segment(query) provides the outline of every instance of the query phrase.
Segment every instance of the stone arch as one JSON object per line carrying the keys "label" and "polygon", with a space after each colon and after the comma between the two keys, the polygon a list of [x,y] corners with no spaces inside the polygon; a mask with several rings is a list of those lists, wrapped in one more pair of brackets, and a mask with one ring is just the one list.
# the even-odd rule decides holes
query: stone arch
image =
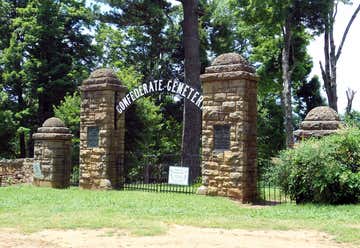
{"label": "stone arch", "polygon": [[187,100],[192,103],[200,109],[202,108],[203,97],[201,92],[189,85],[185,83],[173,81],[164,82],[160,80],[156,81],[151,81],[147,83],[142,84],[129,91],[122,99],[120,99],[116,106],[117,110],[120,114],[124,112],[135,102],[142,97],[148,96],[152,94],[161,93],[165,93],[177,95],[184,97]]}
{"label": "stone arch", "polygon": [[[197,94],[198,100],[201,96],[202,119],[202,184],[198,193],[202,194],[232,197],[244,202],[253,201],[257,196],[256,181],[257,174],[256,159],[256,127],[257,105],[257,77],[254,70],[243,57],[235,53],[229,53],[218,56],[201,76],[203,95]],[[132,98],[130,94],[117,78],[113,71],[106,69],[100,69],[93,72],[80,88],[82,101],[81,106],[80,141],[80,187],[92,189],[102,189],[121,188],[124,180],[123,170],[124,152],[125,119],[123,113],[127,108],[118,111],[117,107],[122,99]],[[134,97],[131,102],[137,101]]]}

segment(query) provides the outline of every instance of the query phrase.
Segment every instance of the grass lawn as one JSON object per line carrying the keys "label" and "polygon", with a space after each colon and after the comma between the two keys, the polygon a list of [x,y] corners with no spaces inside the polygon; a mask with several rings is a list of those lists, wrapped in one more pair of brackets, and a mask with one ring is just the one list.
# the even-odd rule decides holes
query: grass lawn
{"label": "grass lawn", "polygon": [[286,204],[264,207],[254,207],[242,206],[235,202],[226,198],[166,193],[154,193],[130,191],[98,191],[80,190],[76,187],[65,190],[59,190],[47,188],[37,188],[30,186],[13,186],[0,188],[0,227],[17,228],[26,232],[30,232],[48,228],[66,229],[73,228],[100,228],[104,227],[117,228],[124,228],[137,235],[151,235],[160,234],[166,231],[168,224],[190,225],[204,227],[213,227],[267,230],[265,229],[285,230],[308,229],[324,231],[335,236],[336,240],[343,242],[349,242],[353,244],[360,244],[360,204],[356,205],[331,206],[323,205],[302,205]]}

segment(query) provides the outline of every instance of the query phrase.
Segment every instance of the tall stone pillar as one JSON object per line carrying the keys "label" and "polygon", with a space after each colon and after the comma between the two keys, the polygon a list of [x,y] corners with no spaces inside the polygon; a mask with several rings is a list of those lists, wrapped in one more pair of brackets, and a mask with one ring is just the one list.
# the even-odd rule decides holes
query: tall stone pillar
{"label": "tall stone pillar", "polygon": [[230,53],[221,55],[214,60],[211,66],[206,68],[205,73],[201,77],[204,98],[203,105],[202,138],[202,168],[203,184],[199,189],[199,193],[213,195],[225,196],[235,198],[243,202],[250,202],[256,199],[257,191],[256,182],[257,174],[256,151],[256,128],[257,106],[257,82],[258,78],[255,74],[255,70],[250,66],[246,60],[236,53]]}
{"label": "tall stone pillar", "polygon": [[33,134],[34,144],[34,158],[33,171],[34,177],[33,184],[37,186],[41,186],[59,188],[64,188],[69,187],[70,183],[71,163],[71,140],[72,136],[61,120],[53,117],[48,119],[43,123],[42,127],[38,128],[37,133]]}
{"label": "tall stone pillar", "polygon": [[118,79],[113,71],[109,69],[100,69],[93,72],[88,79],[83,82],[80,88],[81,93],[80,150],[80,177],[79,182],[81,188],[92,189],[114,189],[121,188],[123,184],[124,140],[125,132],[125,114],[119,114],[115,108],[117,102],[124,96],[126,89]]}

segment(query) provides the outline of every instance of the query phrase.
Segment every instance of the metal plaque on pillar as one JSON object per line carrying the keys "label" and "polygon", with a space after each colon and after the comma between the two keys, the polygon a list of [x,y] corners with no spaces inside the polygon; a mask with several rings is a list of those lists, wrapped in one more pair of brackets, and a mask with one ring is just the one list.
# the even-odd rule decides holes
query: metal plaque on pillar
{"label": "metal plaque on pillar", "polygon": [[95,126],[92,126],[87,128],[87,147],[94,148],[99,146],[99,127]]}
{"label": "metal plaque on pillar", "polygon": [[230,150],[230,125],[215,125],[214,128],[214,150],[219,150],[221,151],[226,150]]}

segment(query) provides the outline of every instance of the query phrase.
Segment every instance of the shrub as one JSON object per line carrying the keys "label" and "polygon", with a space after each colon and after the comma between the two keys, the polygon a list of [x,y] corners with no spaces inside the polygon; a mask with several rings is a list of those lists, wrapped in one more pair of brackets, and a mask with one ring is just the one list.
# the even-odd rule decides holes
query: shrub
{"label": "shrub", "polygon": [[304,141],[294,148],[282,151],[277,159],[274,174],[277,181],[284,191],[290,195],[298,203],[304,203],[308,202],[337,204],[352,203],[360,202],[360,129],[349,129],[340,131],[340,133],[318,139],[311,139]]}

